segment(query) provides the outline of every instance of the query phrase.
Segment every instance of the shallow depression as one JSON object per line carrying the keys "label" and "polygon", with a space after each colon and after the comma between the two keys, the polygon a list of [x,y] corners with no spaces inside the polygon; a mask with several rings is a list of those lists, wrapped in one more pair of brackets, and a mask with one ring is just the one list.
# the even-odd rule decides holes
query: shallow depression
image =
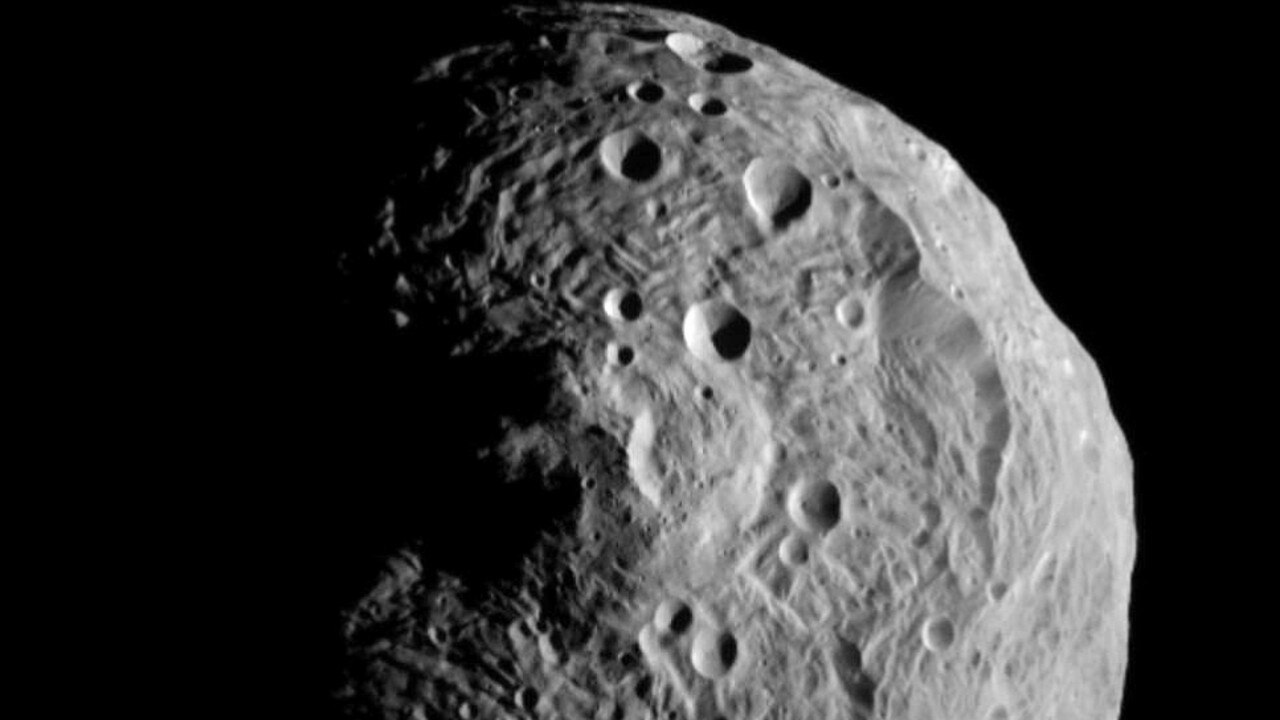
{"label": "shallow depression", "polygon": [[779,557],[782,563],[789,567],[796,567],[804,564],[808,561],[809,551],[807,543],[799,536],[792,534],[784,538],[779,545]]}
{"label": "shallow depression", "polygon": [[934,617],[926,621],[922,629],[922,638],[925,646],[929,651],[940,652],[949,648],[955,640],[955,630],[953,622],[948,617]]}

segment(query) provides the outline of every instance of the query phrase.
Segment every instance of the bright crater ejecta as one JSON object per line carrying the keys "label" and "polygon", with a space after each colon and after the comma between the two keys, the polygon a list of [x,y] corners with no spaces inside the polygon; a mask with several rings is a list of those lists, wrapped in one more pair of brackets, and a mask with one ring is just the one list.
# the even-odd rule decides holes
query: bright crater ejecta
{"label": "bright crater ejecta", "polygon": [[431,63],[411,89],[424,120],[387,199],[383,234],[343,259],[351,302],[379,332],[408,339],[401,347],[436,369],[432,383],[477,383],[472,407],[423,409],[465,417],[442,446],[467,465],[420,482],[448,482],[505,518],[482,540],[502,547],[476,554],[423,541],[388,559],[383,577],[345,616],[349,666],[334,700],[356,717],[417,718],[1080,720],[1118,717],[1127,655],[1127,610],[1135,548],[1131,461],[1094,362],[1038,295],[998,212],[949,155],[887,110],[776,52],[695,17],[629,5],[513,9],[497,38]]}

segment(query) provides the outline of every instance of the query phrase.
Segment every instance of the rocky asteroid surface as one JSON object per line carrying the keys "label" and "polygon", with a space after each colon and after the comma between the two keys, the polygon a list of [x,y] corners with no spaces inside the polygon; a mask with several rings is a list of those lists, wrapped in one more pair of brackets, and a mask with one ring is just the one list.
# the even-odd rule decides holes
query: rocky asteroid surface
{"label": "rocky asteroid surface", "polygon": [[387,193],[382,234],[340,257],[347,306],[425,368],[403,381],[424,388],[468,387],[472,401],[419,410],[450,417],[448,434],[421,438],[422,473],[403,482],[449,485],[459,533],[431,530],[386,561],[384,576],[345,616],[347,665],[333,701],[353,717],[400,718],[1050,720],[1117,718],[1125,673],[1130,578],[1135,557],[1131,461],[1095,363],[1040,297],[998,212],[947,153],[883,107],[768,48],[692,16],[634,6],[577,5],[510,10],[499,39],[440,58],[408,90],[419,128]]}

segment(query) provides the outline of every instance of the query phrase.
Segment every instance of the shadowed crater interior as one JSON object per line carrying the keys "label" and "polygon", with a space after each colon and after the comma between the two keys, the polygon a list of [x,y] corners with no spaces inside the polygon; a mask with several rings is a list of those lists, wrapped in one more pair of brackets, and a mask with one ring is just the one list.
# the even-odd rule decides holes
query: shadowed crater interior
{"label": "shadowed crater interior", "polygon": [[721,52],[708,60],[704,65],[704,69],[711,73],[722,74],[736,74],[749,71],[753,66],[753,62],[748,58],[742,55],[730,52]]}

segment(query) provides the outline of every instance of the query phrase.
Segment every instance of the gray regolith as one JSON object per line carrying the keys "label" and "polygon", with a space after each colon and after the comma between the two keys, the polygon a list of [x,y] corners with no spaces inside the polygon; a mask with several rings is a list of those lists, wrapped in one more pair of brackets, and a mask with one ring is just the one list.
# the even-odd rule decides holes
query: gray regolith
{"label": "gray regolith", "polygon": [[412,87],[422,125],[386,198],[382,233],[345,264],[355,300],[386,320],[377,330],[428,347],[440,366],[470,368],[476,402],[453,453],[472,462],[465,470],[425,471],[421,482],[473,484],[475,504],[455,509],[475,531],[452,546],[410,547],[388,559],[384,577],[345,616],[350,668],[337,700],[355,716],[397,718],[899,718],[1056,720],[1117,718],[1126,668],[1130,579],[1135,558],[1131,459],[1095,362],[1039,295],[998,210],[947,152],[884,107],[763,45],[690,15],[621,4],[512,9],[509,39],[462,50],[429,64]]}

